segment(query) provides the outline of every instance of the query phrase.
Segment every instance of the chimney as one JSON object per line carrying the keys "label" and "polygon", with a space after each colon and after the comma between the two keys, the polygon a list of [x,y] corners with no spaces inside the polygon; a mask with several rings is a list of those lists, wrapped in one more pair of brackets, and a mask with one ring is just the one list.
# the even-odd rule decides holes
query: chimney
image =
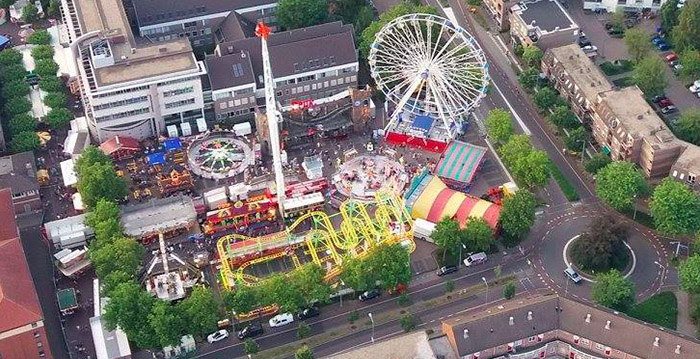
{"label": "chimney", "polygon": [[653,344],[654,347],[658,347],[659,345],[659,339],[660,341],[659,337],[655,337]]}
{"label": "chimney", "polygon": [[30,162],[26,163],[25,167],[27,171],[27,176],[31,178],[34,178],[36,175],[33,170],[33,167]]}
{"label": "chimney", "polygon": [[588,323],[592,322],[591,321],[591,315],[592,314],[588,313],[585,318],[585,322]]}
{"label": "chimney", "polygon": [[511,317],[509,317],[509,325],[512,326],[514,325],[514,319],[511,315]]}
{"label": "chimney", "polygon": [[469,331],[468,329],[464,329],[463,334],[463,338],[465,339],[469,338]]}
{"label": "chimney", "polygon": [[609,319],[606,323],[605,328],[606,330],[610,330],[611,328],[611,322]]}

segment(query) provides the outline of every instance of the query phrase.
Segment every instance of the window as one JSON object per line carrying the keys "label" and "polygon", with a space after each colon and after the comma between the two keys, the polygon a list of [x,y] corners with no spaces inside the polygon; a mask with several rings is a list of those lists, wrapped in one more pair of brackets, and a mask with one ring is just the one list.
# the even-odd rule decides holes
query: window
{"label": "window", "polygon": [[148,101],[148,96],[140,96],[134,98],[103,104],[93,106],[93,109],[96,111],[112,108],[124,106],[132,104],[144,102]]}
{"label": "window", "polygon": [[227,103],[225,102],[223,102],[219,104],[220,109],[226,109],[227,107]]}
{"label": "window", "polygon": [[355,72],[355,71],[354,67],[346,67],[348,68],[343,68],[340,73],[344,74],[349,73]]}
{"label": "window", "polygon": [[239,77],[243,76],[243,69],[242,64],[238,63],[237,63],[233,65],[233,73],[234,77]]}
{"label": "window", "polygon": [[35,328],[39,325],[35,322],[33,323],[31,323],[31,327],[34,328]]}
{"label": "window", "polygon": [[195,27],[197,26],[197,22],[195,21],[191,21],[193,22],[187,22],[183,24],[183,28],[187,29],[188,28]]}
{"label": "window", "polygon": [[194,92],[194,88],[195,87],[191,86],[185,88],[163,92],[163,96],[166,97],[170,97],[183,94],[190,93]]}
{"label": "window", "polygon": [[696,176],[693,174],[688,174],[687,181],[692,184],[696,183],[695,182]]}
{"label": "window", "polygon": [[603,344],[598,343],[597,342],[595,347],[597,349],[595,350],[602,351],[606,348],[602,345]]}
{"label": "window", "polygon": [[190,98],[190,99],[183,100],[174,102],[168,103],[165,104],[165,109],[168,109],[183,106],[195,103],[195,99],[194,98]]}
{"label": "window", "polygon": [[111,120],[134,116],[150,112],[150,108],[143,108],[135,110],[129,111],[128,111],[105,116],[96,117],[95,120],[98,122]]}
{"label": "window", "polygon": [[337,80],[338,85],[340,85],[344,84],[344,80],[342,77]]}

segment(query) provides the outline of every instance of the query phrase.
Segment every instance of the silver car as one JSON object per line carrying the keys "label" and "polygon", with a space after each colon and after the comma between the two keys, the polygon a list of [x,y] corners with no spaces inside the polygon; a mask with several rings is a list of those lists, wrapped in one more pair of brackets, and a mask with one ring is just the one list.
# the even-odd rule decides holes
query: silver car
{"label": "silver car", "polygon": [[568,278],[572,280],[573,282],[577,284],[581,282],[582,281],[582,277],[571,267],[569,265],[564,271],[564,272]]}

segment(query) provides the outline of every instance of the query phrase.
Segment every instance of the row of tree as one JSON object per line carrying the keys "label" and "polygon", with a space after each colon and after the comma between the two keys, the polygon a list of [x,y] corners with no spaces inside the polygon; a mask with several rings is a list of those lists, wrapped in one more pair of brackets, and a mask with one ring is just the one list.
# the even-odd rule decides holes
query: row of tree
{"label": "row of tree", "polygon": [[469,219],[464,228],[460,228],[456,220],[446,217],[437,223],[435,230],[431,236],[435,243],[442,251],[442,259],[445,263],[445,257],[449,253],[452,258],[456,258],[463,250],[465,253],[476,252],[480,252],[488,250],[494,238],[493,230],[483,218],[473,218]]}
{"label": "row of tree", "polygon": [[40,144],[39,138],[35,132],[36,126],[36,121],[30,113],[32,107],[30,102],[27,97],[30,92],[30,88],[26,80],[27,72],[23,64],[21,53],[14,49],[6,49],[0,53],[0,80],[2,84],[0,91],[0,99],[4,105],[3,108],[5,116],[9,121],[4,124],[8,130],[6,134],[8,137],[10,150],[15,153],[33,150],[39,148]]}
{"label": "row of tree", "polygon": [[128,194],[126,181],[117,174],[112,163],[111,158],[106,155],[96,147],[90,146],[85,149],[76,163],[75,169],[78,180],[77,187],[84,203],[90,209],[97,205],[100,199],[105,199],[111,201],[122,201]]}

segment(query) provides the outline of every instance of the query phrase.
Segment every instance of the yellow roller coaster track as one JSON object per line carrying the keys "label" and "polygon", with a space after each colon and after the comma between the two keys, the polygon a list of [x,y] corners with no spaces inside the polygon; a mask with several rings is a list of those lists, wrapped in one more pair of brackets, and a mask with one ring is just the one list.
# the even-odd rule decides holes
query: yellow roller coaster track
{"label": "yellow roller coaster track", "polygon": [[[322,265],[322,263],[336,263],[326,274],[327,280],[339,274],[342,261],[339,250],[361,258],[368,251],[360,249],[371,247],[379,243],[398,243],[406,240],[410,251],[416,249],[413,239],[413,222],[404,205],[403,199],[393,193],[378,191],[375,195],[375,200],[367,204],[352,200],[345,201],[340,207],[341,222],[339,230],[334,227],[329,216],[323,212],[317,211],[304,214],[282,232],[255,238],[235,234],[224,236],[218,240],[217,247],[221,261],[221,272],[224,285],[228,288],[234,287],[237,280],[251,286],[259,282],[258,278],[244,273],[244,269],[249,266],[287,255],[287,251],[278,251],[265,256],[261,254],[266,250],[294,247],[302,244],[306,246],[313,262]],[[243,263],[233,270],[230,260],[240,258],[260,252],[260,256]],[[312,221],[313,229],[301,234],[294,234],[295,229],[309,219]],[[251,242],[234,249],[232,244],[246,241]],[[301,264],[298,258],[291,260],[296,268]],[[369,213],[367,207],[374,207],[374,220]],[[319,257],[319,249],[328,251]]]}

